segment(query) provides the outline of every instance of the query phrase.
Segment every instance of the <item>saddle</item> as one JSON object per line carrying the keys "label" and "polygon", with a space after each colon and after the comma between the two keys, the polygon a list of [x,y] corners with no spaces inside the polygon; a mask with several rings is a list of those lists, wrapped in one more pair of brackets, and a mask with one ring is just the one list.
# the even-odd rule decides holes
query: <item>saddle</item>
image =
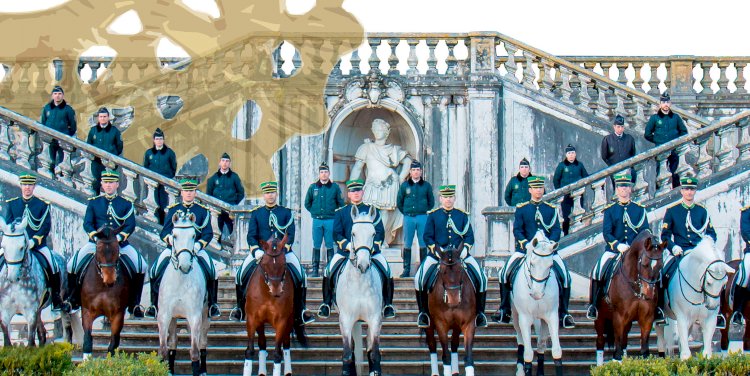
{"label": "saddle", "polygon": [[[81,258],[74,271],[77,277],[79,286],[82,286],[85,275],[84,271],[85,271],[93,259],[95,254],[91,253]],[[119,264],[120,268],[124,270],[124,272],[131,281],[135,271],[134,265],[130,261],[130,260],[124,257],[119,257]],[[159,268],[163,270],[163,266]]]}
{"label": "saddle", "polygon": [[[259,265],[256,259],[254,259],[249,263],[245,272],[240,276],[240,280],[244,288],[247,288],[249,282]],[[287,264],[286,267],[292,278],[294,286],[299,285],[303,278],[291,264]]]}
{"label": "saddle", "polygon": [[[426,290],[430,293],[432,292],[435,286],[439,269],[439,264],[434,264],[428,268],[428,269],[425,273],[425,286]],[[468,277],[475,291],[479,291],[480,282],[481,280],[480,276],[475,273],[471,268],[464,266],[464,271]]]}
{"label": "saddle", "polygon": [[606,297],[608,302],[608,292],[610,288],[613,275],[615,270],[621,266],[622,260],[621,254],[614,258],[607,261],[604,267],[604,271],[602,274],[602,281],[604,281],[604,285],[602,291],[602,296]]}

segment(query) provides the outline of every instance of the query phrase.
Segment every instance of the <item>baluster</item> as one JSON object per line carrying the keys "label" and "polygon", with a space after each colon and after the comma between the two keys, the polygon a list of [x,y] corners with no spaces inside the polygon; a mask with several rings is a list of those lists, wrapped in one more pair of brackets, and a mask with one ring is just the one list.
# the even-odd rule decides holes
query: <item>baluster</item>
{"label": "baluster", "polygon": [[360,65],[361,61],[361,59],[359,56],[359,48],[353,50],[352,55],[350,60],[352,67],[350,72],[350,76],[354,76],[361,75]]}
{"label": "baluster", "polygon": [[80,149],[80,154],[83,167],[81,171],[77,175],[74,180],[75,186],[77,190],[84,192],[88,196],[93,196],[98,193],[93,190],[94,177],[91,172],[91,166],[94,156],[91,154]]}
{"label": "baluster", "polygon": [[517,65],[515,61],[515,54],[517,50],[517,47],[505,41],[504,43],[504,47],[506,51],[507,55],[507,59],[505,63],[505,67],[507,72],[507,77],[512,79],[514,82],[518,82],[516,77]]}
{"label": "baluster", "polygon": [[[56,170],[59,177],[58,180],[64,184],[69,187],[75,187],[72,178],[73,171],[72,160],[72,154],[75,150],[74,146],[64,141],[59,141],[60,146],[63,151],[63,161],[57,166]],[[96,191],[95,194],[99,194]]]}
{"label": "baluster", "polygon": [[[147,220],[153,222],[157,222],[158,218],[156,217],[155,213],[159,208],[156,201],[158,182],[148,177],[144,176],[142,178],[146,191],[145,196],[142,191],[141,194],[142,203],[146,208],[145,214],[143,212],[143,217]],[[161,210],[165,210],[162,207]]]}
{"label": "baluster", "polygon": [[12,129],[14,134],[13,141],[13,145],[10,150],[10,154],[14,157],[16,164],[28,169],[31,169],[31,163],[30,159],[32,152],[29,142],[30,140],[28,130],[27,128],[23,128],[20,124],[14,124]]}
{"label": "baluster", "polygon": [[439,41],[436,39],[429,38],[425,40],[429,50],[428,60],[427,61],[428,69],[426,73],[428,75],[435,75],[438,73],[437,68],[437,60],[435,54],[435,49]]}
{"label": "baluster", "polygon": [[572,105],[573,103],[571,99],[572,89],[570,85],[570,81],[571,73],[570,69],[564,66],[559,66],[558,68],[562,81],[560,88],[561,101]]}
{"label": "baluster", "polygon": [[686,156],[690,148],[690,144],[686,143],[681,145],[680,145],[675,148],[675,152],[677,153],[679,159],[678,166],[676,173],[681,177],[686,176],[686,174],[691,175],[695,175],[695,172],[690,164],[686,160]]}
{"label": "baluster", "polygon": [[606,120],[609,120],[610,107],[608,103],[606,97],[608,93],[609,89],[609,85],[601,81],[596,81],[596,87],[598,95],[596,103],[596,115]]}
{"label": "baluster", "polygon": [[659,197],[669,192],[672,188],[671,183],[672,175],[669,170],[667,162],[668,158],[672,151],[666,151],[657,155],[656,161],[659,166],[659,173],[656,178],[657,188],[655,193],[655,197]]}
{"label": "baluster", "polygon": [[698,149],[699,157],[697,163],[696,161],[697,176],[700,180],[708,177],[713,173],[711,165],[713,161],[713,157],[708,148],[709,142],[713,138],[713,134],[711,134],[699,137],[695,142],[698,144]]}
{"label": "baluster", "polygon": [[601,223],[604,217],[600,214],[604,209],[608,203],[608,200],[606,190],[606,181],[610,178],[605,178],[596,181],[590,185],[590,186],[594,193],[594,200],[591,206],[590,214],[591,216],[591,223]]}
{"label": "baluster", "polygon": [[138,174],[134,171],[127,169],[123,167],[121,170],[125,178],[125,186],[121,193],[123,197],[133,202],[137,202],[137,196],[135,191],[135,187],[138,181]]}
{"label": "baluster", "polygon": [[633,118],[634,125],[639,123],[647,121],[648,117],[646,111],[649,106],[647,102],[643,99],[639,97],[634,97],[633,100],[635,107],[635,114]]}
{"label": "baluster", "polygon": [[728,85],[729,81],[726,74],[727,69],[730,64],[729,62],[721,62],[721,61],[717,63],[720,72],[719,77],[717,81],[717,84],[719,88],[718,93],[721,94],[729,94]]}
{"label": "baluster", "polygon": [[12,68],[11,72],[18,72],[14,74],[11,82],[18,82],[17,94],[25,94],[29,92],[29,87],[31,82],[29,76],[30,72],[29,72],[31,64],[28,62],[17,62],[13,68]]}
{"label": "baluster", "polygon": [[745,88],[746,80],[744,74],[744,70],[746,66],[747,68],[748,63],[735,63],[735,67],[737,71],[737,76],[735,80],[736,89],[735,94],[746,94],[749,92]]}
{"label": "baluster", "polygon": [[397,67],[399,59],[396,53],[396,49],[399,45],[400,39],[396,38],[391,38],[386,42],[390,45],[391,53],[388,59],[389,68],[388,75],[401,75]]}
{"label": "baluster", "polygon": [[412,39],[407,39],[407,43],[409,47],[409,56],[407,60],[408,69],[407,71],[407,75],[414,76],[418,74],[417,66],[418,62],[416,51],[416,47],[420,40]]}
{"label": "baluster", "polygon": [[575,73],[580,83],[580,88],[578,94],[579,103],[578,106],[581,109],[586,112],[591,112],[591,97],[589,93],[589,89],[591,85],[591,78],[587,75]]}
{"label": "baluster", "polygon": [[[619,62],[616,65],[618,72],[618,77],[617,82],[625,86],[627,86],[628,80],[626,76],[626,70],[628,67],[628,63]],[[637,77],[637,72],[636,75]]]}
{"label": "baluster", "polygon": [[0,159],[7,160],[11,160],[11,157],[9,153],[10,147],[12,146],[10,138],[10,131],[11,123],[8,119],[4,118],[0,118]]}
{"label": "baluster", "polygon": [[701,62],[701,66],[703,71],[703,75],[700,81],[703,88],[700,94],[704,94],[708,95],[713,94],[711,87],[712,80],[710,76],[710,70],[713,64],[709,62]]}
{"label": "baluster", "polygon": [[645,160],[634,165],[633,168],[636,181],[633,190],[633,194],[634,200],[641,202],[645,201],[649,199],[649,194],[648,189],[649,185],[646,179],[645,174],[645,169],[646,165]]}
{"label": "baluster", "polygon": [[[302,63],[301,56],[298,49],[295,48],[293,57],[292,61],[293,65],[293,68],[290,74],[290,76],[295,74],[302,67]],[[316,46],[318,47],[316,50],[320,51],[319,47],[323,45],[321,43]]]}
{"label": "baluster", "polygon": [[[554,62],[544,58],[541,59],[542,63],[540,69],[540,77],[539,86],[542,93],[549,96],[553,96],[552,90],[554,89],[554,80],[552,76],[552,70],[554,66]],[[570,100],[570,93],[568,93],[568,100]],[[566,95],[563,93],[563,97]]]}
{"label": "baluster", "polygon": [[614,90],[615,94],[616,101],[616,105],[615,112],[620,114],[626,118],[629,123],[634,123],[632,118],[626,109],[625,104],[627,100],[627,93],[624,91],[618,89]]}
{"label": "baluster", "polygon": [[[219,248],[223,248],[221,240],[221,229],[219,229],[218,220],[221,210],[213,206],[207,206],[211,215],[211,226],[213,230],[213,238],[219,246]],[[372,65],[371,68],[372,70]]]}
{"label": "baluster", "polygon": [[450,38],[445,40],[448,50],[449,54],[446,59],[447,70],[446,71],[446,75],[455,75],[456,73],[457,60],[454,53],[455,48],[458,43],[457,39]]}
{"label": "baluster", "polygon": [[648,82],[650,88],[647,93],[652,96],[660,96],[659,82],[660,83],[657,72],[660,65],[660,63],[650,62],[648,64],[651,72],[651,76]]}
{"label": "baluster", "polygon": [[524,50],[523,53],[525,60],[522,83],[524,87],[529,88],[527,89],[535,90],[536,88],[534,84],[535,75],[533,70],[533,66],[535,58],[535,56],[529,52]]}
{"label": "baluster", "polygon": [[672,92],[671,83],[671,63],[669,62],[665,62],[664,64],[666,69],[666,73],[664,81],[664,85],[665,85],[667,91]]}
{"label": "baluster", "polygon": [[611,78],[610,75],[610,67],[614,64],[607,62],[601,62],[600,65],[602,69],[603,75],[603,76],[607,78]]}
{"label": "baluster", "polygon": [[[282,42],[276,49],[273,53],[273,60],[275,64],[275,70],[277,78],[284,78],[285,74],[282,67],[283,66],[283,62],[281,54],[281,48],[285,42]],[[208,64],[203,64],[202,67],[205,74],[203,77],[207,77],[207,72]]]}
{"label": "baluster", "polygon": [[734,136],[735,127],[730,126],[726,126],[716,131],[720,145],[719,149],[715,156],[719,159],[718,171],[722,171],[730,167],[735,165],[736,160],[733,156],[733,152],[735,148],[731,141],[733,134]]}
{"label": "baluster", "polygon": [[737,123],[738,133],[738,139],[737,148],[739,152],[737,163],[740,163],[745,161],[750,160],[750,153],[748,152],[750,149],[750,140],[749,127],[750,123],[746,117]]}
{"label": "baluster", "polygon": [[53,179],[52,168],[53,161],[50,155],[50,144],[52,140],[52,137],[39,133],[37,138],[40,148],[40,152],[37,156],[37,171],[40,175],[48,178]]}
{"label": "baluster", "polygon": [[91,78],[89,82],[91,83],[97,80],[98,76],[98,70],[101,66],[101,62],[95,61],[91,61],[90,63],[89,61],[89,66],[91,69]]}
{"label": "baluster", "polygon": [[571,192],[570,196],[573,200],[573,208],[570,217],[570,231],[573,232],[583,227],[586,224],[581,220],[586,212],[581,203],[584,194],[586,189],[586,185]]}
{"label": "baluster", "polygon": [[339,59],[334,66],[331,72],[331,76],[334,77],[342,77],[342,72],[340,68],[341,60]]}
{"label": "baluster", "polygon": [[370,69],[368,73],[379,74],[380,72],[379,66],[380,60],[377,54],[377,48],[381,43],[381,39],[377,38],[368,38],[368,43],[371,52],[368,60],[368,64]]}
{"label": "baluster", "polygon": [[644,63],[640,62],[635,62],[637,63],[632,63],[632,64],[634,71],[634,78],[632,82],[634,86],[634,88],[638,91],[644,91],[643,86],[643,85],[645,81],[642,75],[642,69],[644,65]]}
{"label": "baluster", "polygon": [[59,83],[62,79],[63,75],[63,67],[64,65],[62,60],[57,60],[57,59],[53,61],[54,71],[54,80]]}
{"label": "baluster", "polygon": [[[168,198],[168,205],[166,206],[171,206],[178,202],[180,202],[180,191],[177,189],[169,186],[165,186],[165,191],[167,192]],[[167,218],[166,220],[171,220],[171,218]]]}

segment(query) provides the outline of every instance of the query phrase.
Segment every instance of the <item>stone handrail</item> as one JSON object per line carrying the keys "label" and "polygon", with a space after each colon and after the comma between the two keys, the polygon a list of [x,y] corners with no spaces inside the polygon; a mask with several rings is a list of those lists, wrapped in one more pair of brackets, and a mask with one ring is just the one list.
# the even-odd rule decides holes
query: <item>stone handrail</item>
{"label": "stone handrail", "polygon": [[[100,158],[105,165],[116,166],[121,172],[121,195],[134,202],[138,210],[138,219],[152,223],[159,227],[155,214],[157,204],[155,198],[157,185],[164,185],[170,197],[170,204],[176,202],[179,196],[179,186],[176,181],[151,171],[131,161],[104,151],[76,138],[64,134],[47,127],[30,118],[18,114],[0,106],[0,159],[11,161],[18,165],[35,171],[40,175],[59,182],[88,196],[94,196],[92,185],[94,179],[90,171],[93,158]],[[230,259],[232,250],[239,249],[241,235],[236,237],[232,244],[219,244],[220,236],[218,229],[218,215],[223,211],[233,212],[237,209],[237,216],[241,217],[243,212],[242,207],[235,207],[198,191],[196,199],[211,211],[214,239],[209,250],[223,259]],[[56,167],[54,175],[51,170],[52,160],[49,154],[51,140],[57,140],[64,153],[64,160]]]}
{"label": "stone handrail", "polygon": [[[750,110],[717,121],[708,126],[637,155],[631,158],[607,168],[569,185],[545,194],[542,200],[560,204],[567,194],[573,198],[574,205],[571,215],[571,233],[590,224],[602,223],[604,209],[608,203],[605,185],[614,174],[624,171],[635,171],[636,183],[633,189],[633,200],[644,202],[666,195],[672,190],[670,173],[667,164],[667,160],[672,150],[676,151],[680,161],[677,173],[681,175],[690,174],[702,179],[732,167],[739,163],[750,160]],[[495,239],[495,243],[487,244],[487,250],[509,251],[512,246],[509,230],[515,208],[502,206],[485,208],[482,212],[488,220],[489,233],[488,240]],[[654,184],[649,183],[644,176],[644,168],[654,160],[659,164],[660,171]],[[687,163],[685,157],[694,144],[698,148],[698,159],[694,166]],[[582,204],[580,199],[589,187],[594,193],[594,202]],[[715,144],[715,148],[708,147],[711,142]],[[503,243],[500,248],[496,247],[496,243]],[[493,230],[499,234],[492,234]]]}

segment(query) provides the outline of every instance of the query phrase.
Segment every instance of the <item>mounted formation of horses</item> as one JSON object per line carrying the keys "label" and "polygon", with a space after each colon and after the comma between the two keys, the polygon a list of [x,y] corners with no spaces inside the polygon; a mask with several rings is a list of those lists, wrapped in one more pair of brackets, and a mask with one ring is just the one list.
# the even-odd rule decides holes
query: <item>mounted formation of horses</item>
{"label": "mounted formation of horses", "polygon": [[597,353],[597,365],[603,365],[603,354],[605,342],[615,346],[613,358],[618,361],[622,360],[623,354],[627,347],[628,337],[633,321],[637,321],[640,328],[641,355],[647,358],[649,351],[649,336],[652,329],[658,298],[658,286],[662,265],[663,252],[667,245],[666,242],[660,244],[658,239],[648,230],[644,230],[637,235],[630,248],[621,255],[614,263],[608,290],[604,298],[599,301],[597,318],[595,324],[597,335],[596,343]]}
{"label": "mounted formation of horses", "polygon": [[[0,246],[4,252],[4,264],[0,269],[0,326],[3,332],[4,346],[10,346],[10,323],[14,315],[19,314],[23,315],[27,323],[27,346],[35,346],[37,337],[40,345],[44,345],[46,341],[46,330],[41,319],[41,311],[50,304],[50,298],[48,294],[48,285],[43,268],[38,259],[32,253],[33,240],[29,239],[26,232],[27,220],[7,224],[4,218],[0,217],[0,231],[2,235],[2,242]],[[63,322],[67,324],[65,338],[70,342],[71,333],[69,324],[70,320],[69,315],[63,314]],[[63,264],[61,257],[55,254],[55,260],[59,265]]]}
{"label": "mounted formation of horses", "polygon": [[[476,301],[472,283],[461,261],[460,255],[463,243],[457,248],[447,248],[439,251],[440,261],[434,286],[428,295],[428,304],[431,318],[430,325],[426,330],[426,339],[430,354],[432,376],[439,376],[435,335],[436,330],[441,343],[444,372],[444,376],[459,375],[458,349],[461,333],[464,337],[465,360],[464,360],[466,376],[473,376],[474,372],[472,351],[475,332]],[[451,330],[450,349],[448,347],[449,341],[448,334]]]}
{"label": "mounted formation of horses", "polygon": [[302,345],[306,346],[306,337],[303,326],[295,326],[294,313],[294,293],[292,275],[287,270],[285,254],[285,246],[288,238],[285,234],[283,239],[272,238],[267,241],[261,241],[260,245],[264,252],[263,256],[254,268],[246,290],[246,297],[245,310],[247,317],[246,325],[248,340],[244,363],[243,375],[248,376],[252,374],[252,363],[255,356],[254,339],[257,331],[259,352],[258,363],[258,375],[267,375],[266,364],[267,358],[265,324],[270,324],[275,332],[275,349],[273,375],[280,376],[282,357],[284,362],[284,375],[291,375],[292,371],[290,347],[292,329],[294,330],[298,340]]}
{"label": "mounted formation of horses", "polygon": [[[691,355],[688,340],[690,328],[697,321],[701,327],[703,338],[703,356],[710,357],[712,353],[711,342],[716,326],[716,319],[719,312],[722,290],[728,281],[728,273],[734,272],[733,268],[726,264],[719,255],[714,242],[710,237],[704,237],[695,248],[686,252],[679,264],[675,273],[669,281],[667,289],[668,307],[668,316],[674,321],[679,339],[680,359],[688,359]],[[664,330],[659,329],[658,334],[664,340],[670,339],[664,337]]]}
{"label": "mounted formation of horses", "polygon": [[199,267],[195,267],[196,257],[194,246],[196,237],[195,222],[195,215],[180,212],[171,218],[174,226],[172,233],[171,267],[167,267],[162,278],[158,305],[160,309],[157,317],[159,332],[159,353],[162,358],[168,358],[168,363],[170,374],[174,374],[174,366],[176,351],[177,333],[176,322],[177,318],[186,318],[190,331],[191,341],[190,354],[193,375],[203,375],[207,374],[206,361],[207,337],[209,327],[206,284],[205,277]]}
{"label": "mounted formation of horses", "polygon": [[553,273],[553,254],[558,245],[549,239],[539,230],[531,242],[533,249],[527,253],[512,283],[512,315],[513,325],[516,331],[518,347],[517,372],[530,376],[532,371],[533,352],[531,342],[531,329],[533,325],[537,332],[537,351],[538,363],[537,374],[542,376],[544,365],[544,354],[546,350],[548,337],[552,342],[551,352],[554,360],[556,375],[563,375],[562,362],[562,351],[559,339],[559,319],[558,314],[560,289],[559,284]]}

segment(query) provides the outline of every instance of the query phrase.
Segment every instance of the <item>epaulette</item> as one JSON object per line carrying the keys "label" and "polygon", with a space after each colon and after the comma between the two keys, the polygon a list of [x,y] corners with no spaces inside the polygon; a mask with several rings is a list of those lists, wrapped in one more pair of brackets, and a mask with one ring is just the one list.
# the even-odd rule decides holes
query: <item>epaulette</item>
{"label": "epaulette", "polygon": [[16,197],[9,199],[4,202],[8,203],[15,200],[19,198],[20,197]]}
{"label": "epaulette", "polygon": [[349,205],[345,205],[345,206],[340,207],[334,210],[337,211],[338,211],[347,207]]}
{"label": "epaulette", "polygon": [[257,210],[263,206],[261,205],[259,205],[249,210],[248,213],[250,213]]}
{"label": "epaulette", "polygon": [[470,213],[459,208],[455,208],[454,206],[454,209],[467,215],[467,217]]}
{"label": "epaulette", "polygon": [[740,210],[743,211],[744,211],[750,208],[750,205],[744,207]]}
{"label": "epaulette", "polygon": [[429,214],[435,212],[440,209],[440,207],[436,207],[438,208],[435,208],[431,210],[430,210],[426,213]]}
{"label": "epaulette", "polygon": [[673,203],[674,204],[668,206],[667,209],[669,209],[682,204],[682,201],[677,201],[679,202]]}
{"label": "epaulette", "polygon": [[88,200],[93,200],[95,199],[103,196],[103,194],[102,194],[88,198]]}
{"label": "epaulette", "polygon": [[42,199],[40,199],[41,201],[48,205],[50,205],[50,201]]}
{"label": "epaulette", "polygon": [[640,207],[645,208],[645,206],[644,205],[640,203],[635,201],[630,201],[632,202],[636,205]]}
{"label": "epaulette", "polygon": [[705,206],[704,205],[700,203],[696,203],[695,205],[701,207],[705,209]]}
{"label": "epaulette", "polygon": [[167,207],[167,209],[170,209],[178,205],[179,204],[181,203],[178,202],[176,202],[172,204]]}
{"label": "epaulette", "polygon": [[604,210],[605,210],[613,206],[614,204],[615,206],[615,202],[612,202],[608,204],[604,207],[603,211]]}
{"label": "epaulette", "polygon": [[210,209],[207,206],[202,204],[203,203],[197,202],[196,203],[197,205],[207,210]]}
{"label": "epaulette", "polygon": [[558,208],[557,207],[557,206],[548,202],[545,202],[543,203],[554,209]]}
{"label": "epaulette", "polygon": [[520,203],[516,205],[516,208],[520,208],[528,204],[529,204],[530,201],[525,201],[527,202]]}

